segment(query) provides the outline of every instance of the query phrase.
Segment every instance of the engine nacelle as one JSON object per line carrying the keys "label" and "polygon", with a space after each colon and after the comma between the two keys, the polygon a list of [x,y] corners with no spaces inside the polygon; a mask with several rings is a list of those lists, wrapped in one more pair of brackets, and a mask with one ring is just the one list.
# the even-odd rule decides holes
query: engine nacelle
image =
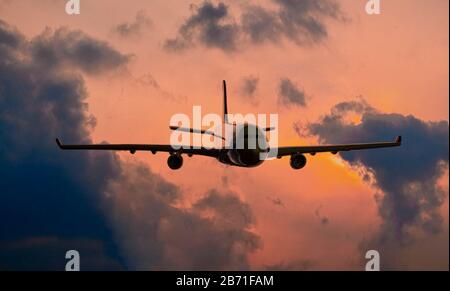
{"label": "engine nacelle", "polygon": [[181,168],[183,164],[183,159],[181,155],[170,155],[168,159],[167,163],[170,169],[175,170],[177,170]]}
{"label": "engine nacelle", "polygon": [[295,154],[291,156],[290,160],[290,164],[292,168],[297,170],[300,169],[304,168],[307,162],[307,160],[305,156],[301,154]]}

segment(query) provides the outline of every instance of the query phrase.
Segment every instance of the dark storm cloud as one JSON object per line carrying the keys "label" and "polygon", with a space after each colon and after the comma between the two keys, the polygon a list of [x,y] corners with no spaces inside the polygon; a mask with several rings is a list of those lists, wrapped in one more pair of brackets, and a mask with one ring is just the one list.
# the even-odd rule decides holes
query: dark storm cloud
{"label": "dark storm cloud", "polygon": [[300,89],[289,79],[285,78],[280,81],[279,88],[279,100],[278,98],[279,104],[280,104],[287,107],[295,106],[306,107],[306,96],[304,91]]}
{"label": "dark storm cloud", "polygon": [[67,28],[60,28],[54,31],[50,29],[45,30],[42,34],[33,39],[30,43],[30,53],[36,63],[43,67],[53,68],[57,67],[59,69],[69,65],[71,69],[76,68],[90,74],[99,74],[116,69],[121,68],[129,62],[131,56],[122,54],[111,47],[108,43],[101,41],[95,39],[78,30],[70,30]]}
{"label": "dark storm cloud", "polygon": [[5,22],[0,19],[0,46],[5,46],[15,48],[19,46],[23,41],[24,40],[22,35],[15,29],[11,27]]}
{"label": "dark storm cloud", "polygon": [[[373,182],[385,195],[377,195],[380,216],[383,220],[380,234],[367,244],[383,249],[407,244],[413,241],[412,230],[419,229],[429,234],[439,233],[442,229],[443,218],[440,214],[440,208],[445,198],[446,193],[438,185],[438,180],[448,167],[449,149],[449,126],[447,121],[424,121],[410,115],[380,113],[363,102],[343,102],[334,107],[331,114],[325,116],[318,122],[307,125],[310,134],[317,135],[322,143],[336,143],[363,142],[389,140],[398,135],[403,135],[404,141],[400,148],[385,149],[377,151],[358,151],[346,153],[341,153],[341,157],[353,166],[362,167],[368,172],[367,177],[373,176]],[[345,114],[355,110],[363,115],[360,124],[345,123]]]}
{"label": "dark storm cloud", "polygon": [[250,36],[251,42],[258,43],[267,41],[276,42],[283,37],[292,41],[299,45],[311,44],[319,42],[327,37],[327,29],[324,22],[327,18],[338,20],[342,18],[339,6],[335,1],[323,0],[274,0],[273,2],[278,6],[276,11],[269,10],[256,6],[251,6],[242,16],[242,23],[243,31]]}
{"label": "dark storm cloud", "polygon": [[[44,34],[29,42],[13,28],[2,22],[0,29],[0,35],[7,36],[2,38],[0,61],[0,175],[1,202],[0,207],[0,247],[1,269],[59,269],[64,258],[60,256],[61,248],[38,247],[43,242],[35,238],[55,237],[65,242],[75,240],[80,242],[74,245],[80,249],[91,248],[84,243],[94,241],[105,250],[96,260],[93,256],[92,265],[84,264],[85,269],[95,269],[104,266],[105,260],[117,266],[119,258],[112,243],[110,232],[99,213],[96,205],[108,179],[115,177],[120,167],[114,155],[106,153],[79,153],[75,155],[60,152],[55,145],[55,137],[61,137],[72,142],[89,143],[89,127],[96,121],[87,114],[86,97],[86,90],[82,77],[62,69],[62,64],[50,65],[49,60],[70,64],[75,61],[75,56],[83,56],[83,49],[79,49],[83,42],[100,45],[98,53],[105,52],[109,55],[118,56],[120,54],[107,46],[85,37],[79,32],[60,30],[54,34]],[[41,54],[36,54],[36,46],[46,50],[47,62],[37,58]],[[28,241],[22,248],[12,250],[7,246],[22,241]],[[113,68],[115,63],[118,67],[122,62],[110,62],[106,67]],[[44,258],[39,262],[35,261],[35,257]],[[95,60],[91,60],[95,64],[101,64]],[[60,263],[54,264],[57,259]]]}
{"label": "dark storm cloud", "polygon": [[[0,63],[0,270],[62,270],[65,263],[65,250],[74,249],[80,252],[82,270],[141,269],[187,270],[224,269],[248,269],[248,254],[259,247],[259,237],[249,230],[255,223],[249,206],[232,193],[209,192],[191,208],[185,209],[176,206],[183,194],[177,186],[167,181],[144,166],[125,163],[111,152],[63,152],[56,147],[55,136],[71,143],[92,143],[90,132],[96,121],[87,111],[87,90],[78,64],[73,64],[73,48],[78,46],[82,32],[75,32],[79,37],[67,37],[73,34],[67,30],[44,34],[31,41],[27,40],[7,24],[1,23],[0,34],[10,36],[2,38]],[[104,43],[100,43],[105,50],[99,50],[108,56],[121,54]],[[101,72],[123,66],[123,62],[109,62],[108,66],[102,68]],[[45,49],[45,62],[38,58],[35,45]],[[95,39],[89,39],[89,43],[97,43]]]}
{"label": "dark storm cloud", "polygon": [[258,44],[266,42],[278,43],[283,39],[287,39],[301,46],[317,43],[326,38],[328,34],[325,22],[328,19],[343,20],[342,13],[336,1],[330,0],[272,0],[276,9],[269,9],[256,5],[245,6],[242,13],[240,22],[234,21],[228,7],[223,2],[219,2],[216,6],[208,1],[203,2],[185,22],[180,28],[176,38],[167,40],[165,47],[173,51],[180,51],[193,46],[196,42],[209,47],[219,48],[226,52],[231,52],[238,49],[237,43],[244,44],[247,40],[254,44]]}
{"label": "dark storm cloud", "polygon": [[80,253],[81,261],[81,269],[84,271],[92,271],[99,270],[112,271],[123,270],[123,267],[117,261],[110,257],[101,240],[89,239],[64,239],[56,237],[34,237],[15,241],[5,242],[0,241],[0,270],[16,271],[25,270],[38,270],[49,269],[49,265],[53,270],[65,270],[65,265],[67,260],[64,259],[67,251],[75,249]]}
{"label": "dark storm cloud", "polygon": [[208,47],[213,47],[221,49],[225,51],[234,51],[236,48],[236,43],[239,32],[238,26],[232,22],[228,22],[229,13],[228,6],[221,2],[216,5],[205,0],[199,7],[196,7],[195,12],[185,22],[180,28],[176,38],[167,40],[165,44],[166,49],[174,51],[179,51],[193,46],[197,41]]}
{"label": "dark storm cloud", "polygon": [[258,248],[260,244],[260,238],[248,229],[254,225],[254,218],[249,205],[243,202],[232,192],[221,193],[215,190],[210,191],[196,202],[191,208],[182,209],[175,206],[182,196],[180,189],[152,172],[145,166],[137,164],[129,164],[124,170],[120,179],[113,181],[108,189],[106,206],[109,210],[111,222],[115,227],[118,239],[127,254],[129,267],[134,270],[244,270],[249,268],[247,255]]}
{"label": "dark storm cloud", "polygon": [[132,22],[128,22],[122,23],[118,25],[114,28],[114,32],[120,36],[124,38],[126,38],[140,36],[143,29],[144,29],[151,26],[152,22],[147,16],[145,12],[146,11],[140,10],[137,14],[135,18]]}

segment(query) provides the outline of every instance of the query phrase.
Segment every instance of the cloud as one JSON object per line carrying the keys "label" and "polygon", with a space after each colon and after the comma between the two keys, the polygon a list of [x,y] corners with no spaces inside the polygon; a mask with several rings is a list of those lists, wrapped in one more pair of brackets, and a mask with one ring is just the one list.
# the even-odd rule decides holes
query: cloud
{"label": "cloud", "polygon": [[330,221],[329,218],[321,213],[322,206],[321,206],[315,210],[315,215],[319,220],[321,224],[321,225],[325,226],[329,224]]}
{"label": "cloud", "polygon": [[338,4],[332,0],[272,0],[276,9],[268,9],[258,5],[245,5],[239,22],[236,22],[229,11],[229,7],[222,2],[218,2],[217,6],[208,1],[203,2],[199,7],[194,7],[194,12],[179,29],[177,37],[166,41],[165,48],[171,51],[182,51],[193,46],[197,43],[210,47],[218,48],[226,52],[234,52],[249,43],[256,45],[267,42],[277,44],[284,38],[300,46],[309,45],[321,42],[328,36],[325,20],[330,19],[340,21],[345,20]]}
{"label": "cloud", "polygon": [[[87,96],[85,84],[81,76],[70,72],[68,68],[62,70],[62,64],[71,65],[74,57],[69,50],[55,48],[64,38],[64,47],[69,48],[78,47],[80,37],[64,37],[60,34],[40,36],[31,42],[25,39],[18,31],[2,21],[0,28],[0,35],[7,36],[2,38],[0,61],[0,153],[0,187],[1,191],[0,216],[0,247],[1,267],[5,269],[34,269],[38,263],[34,261],[36,257],[49,259],[39,262],[40,269],[51,270],[58,269],[61,264],[55,264],[55,254],[59,254],[60,249],[51,253],[47,247],[40,247],[41,242],[35,238],[54,237],[65,242],[74,241],[97,241],[97,247],[102,249],[94,265],[84,265],[85,269],[95,268],[108,261],[119,267],[121,260],[113,243],[111,234],[96,206],[107,180],[115,177],[120,167],[114,155],[107,153],[93,153],[83,152],[76,155],[64,154],[57,149],[54,140],[58,136],[76,143],[90,143],[89,128],[95,123],[95,119],[88,115],[85,100]],[[54,49],[46,50],[48,59],[56,59],[61,63],[56,66],[43,61],[35,51],[38,42],[41,48],[49,46]],[[19,244],[12,252],[7,245],[25,240],[29,244]],[[81,248],[85,248],[85,244],[74,244]],[[71,35],[71,32],[65,30],[63,35]],[[51,53],[58,55],[53,58]]]}
{"label": "cloud", "polygon": [[300,89],[289,79],[285,78],[280,81],[279,88],[279,96],[278,103],[286,107],[297,106],[302,107],[306,107],[306,96],[304,91]]}
{"label": "cloud", "polygon": [[183,209],[176,206],[183,194],[178,187],[152,172],[147,167],[140,164],[129,164],[124,170],[120,179],[113,181],[108,188],[106,206],[110,211],[110,219],[122,248],[127,254],[127,260],[129,268],[135,270],[245,270],[249,268],[247,255],[260,247],[260,238],[250,230],[255,223],[253,215],[249,205],[243,202],[232,192],[222,193],[216,190],[212,190],[206,193],[204,197],[194,203],[191,208]]}
{"label": "cloud", "polygon": [[15,48],[19,46],[24,40],[22,35],[15,29],[11,27],[5,22],[0,19],[0,46],[6,46],[11,48]]}
{"label": "cloud", "polygon": [[177,38],[167,40],[165,44],[165,48],[171,51],[180,51],[193,46],[197,42],[209,47],[219,48],[225,51],[234,51],[236,48],[236,43],[239,32],[238,26],[232,22],[227,22],[229,15],[228,6],[221,2],[215,5],[205,0],[199,7],[194,7],[195,11],[185,22],[179,29]]}
{"label": "cloud", "polygon": [[342,20],[342,13],[338,5],[335,1],[323,0],[273,0],[278,9],[273,11],[256,6],[250,6],[242,16],[243,30],[250,38],[253,43],[260,43],[268,41],[273,42],[277,42],[283,37],[299,45],[305,45],[317,43],[325,39],[328,35],[327,29],[324,21],[328,18],[336,20]]}
{"label": "cloud", "polygon": [[93,74],[99,74],[124,67],[131,59],[131,55],[125,55],[112,48],[108,43],[94,39],[79,30],[71,30],[67,28],[59,28],[54,31],[48,28],[40,35],[33,39],[30,43],[30,54],[39,66],[55,69],[63,69],[66,65],[73,69],[75,68],[80,70],[84,73]]}
{"label": "cloud", "polygon": [[277,206],[283,207],[284,208],[285,206],[283,202],[279,197],[273,196],[267,196],[266,198],[272,203]]}
{"label": "cloud", "polygon": [[128,22],[122,23],[114,27],[113,31],[118,35],[123,38],[137,37],[141,35],[142,30],[151,26],[152,22],[148,17],[144,10],[139,10],[141,11],[138,11],[135,18],[132,22]]}
{"label": "cloud", "polygon": [[123,266],[117,261],[110,257],[101,240],[89,239],[67,239],[55,237],[33,237],[7,242],[0,241],[0,270],[13,271],[29,270],[34,271],[39,271],[44,269],[65,270],[66,260],[64,259],[68,250],[76,249],[80,255],[80,266],[82,271],[94,271],[98,270],[113,271],[123,270]]}
{"label": "cloud", "polygon": [[312,260],[306,259],[302,259],[298,260],[294,260],[285,262],[284,261],[276,264],[270,265],[268,265],[264,268],[268,271],[307,271],[312,269],[316,267],[317,266],[317,262]]}
{"label": "cloud", "polygon": [[238,91],[240,91],[238,93],[247,100],[254,104],[258,103],[257,102],[256,97],[255,95],[258,88],[259,82],[259,78],[254,76],[250,76],[243,78],[242,83]]}
{"label": "cloud", "polygon": [[242,29],[247,35],[250,38],[251,42],[256,44],[265,42],[266,41],[270,41],[274,43],[280,40],[282,36],[282,28],[279,16],[276,11],[270,11],[259,6],[250,6],[243,14],[241,18],[242,25]]}
{"label": "cloud", "polygon": [[[59,30],[54,33],[47,32],[29,41],[13,28],[2,21],[0,35],[9,35],[1,39],[0,72],[0,182],[0,270],[61,270],[65,264],[65,250],[74,249],[80,252],[82,270],[152,269],[170,270],[249,269],[248,254],[260,247],[260,238],[251,230],[255,222],[250,207],[233,193],[208,192],[190,208],[181,208],[176,204],[182,200],[184,193],[176,186],[153,172],[146,166],[127,163],[111,152],[63,152],[56,147],[55,136],[71,143],[92,143],[90,132],[95,125],[95,118],[88,114],[87,91],[81,72],[92,73],[73,61],[75,55],[85,55],[74,48],[87,39],[102,55],[92,61],[103,66],[98,72],[106,73],[125,64],[121,62],[106,62],[105,57],[122,55],[107,44],[84,36],[81,31]],[[44,61],[36,51],[36,46],[46,51]]]}
{"label": "cloud", "polygon": [[[342,158],[352,166],[362,168],[366,171],[365,178],[370,180],[381,192],[376,195],[379,211],[382,223],[379,233],[365,244],[386,253],[391,249],[404,247],[414,242],[414,234],[420,231],[433,235],[442,232],[443,219],[440,213],[440,208],[444,202],[447,193],[438,185],[438,180],[448,168],[449,132],[449,126],[447,121],[425,121],[411,115],[405,115],[394,113],[382,113],[373,108],[363,101],[343,102],[334,106],[331,113],[322,117],[318,122],[307,124],[309,134],[318,136],[321,143],[341,143],[391,140],[398,135],[403,135],[404,141],[401,147],[388,149],[368,151],[357,151],[340,154]],[[345,116],[352,112],[361,113],[361,123],[347,122]],[[385,268],[395,268],[395,256],[389,260],[385,259]]]}

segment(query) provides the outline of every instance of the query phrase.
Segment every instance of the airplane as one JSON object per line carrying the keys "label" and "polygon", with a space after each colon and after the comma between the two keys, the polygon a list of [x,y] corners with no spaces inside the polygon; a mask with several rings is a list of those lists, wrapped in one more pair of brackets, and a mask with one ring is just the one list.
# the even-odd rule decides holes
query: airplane
{"label": "airplane", "polygon": [[[310,146],[294,146],[271,148],[264,142],[251,143],[254,139],[266,141],[266,133],[275,129],[273,127],[261,128],[255,125],[247,123],[239,124],[229,124],[228,119],[227,92],[226,80],[223,80],[223,113],[224,117],[223,122],[225,126],[233,125],[232,133],[234,137],[238,136],[242,136],[244,140],[242,148],[236,148],[236,139],[228,137],[218,137],[229,143],[219,148],[213,148],[182,146],[176,148],[171,145],[149,144],[98,144],[76,145],[65,145],[58,139],[55,140],[59,148],[63,150],[96,150],[129,151],[132,155],[139,151],[146,151],[155,154],[158,152],[167,152],[169,155],[167,162],[169,168],[173,170],[179,170],[183,165],[183,153],[189,157],[196,155],[211,157],[217,159],[220,163],[232,166],[251,168],[261,165],[269,157],[269,153],[276,152],[276,158],[280,159],[285,156],[290,156],[290,165],[293,169],[298,170],[304,168],[307,162],[305,154],[309,154],[313,156],[319,153],[328,152],[335,154],[348,151],[381,148],[401,146],[402,141],[402,137],[398,136],[394,142],[383,142],[348,144],[322,145]],[[216,136],[214,132],[207,130],[169,126],[171,130]],[[251,129],[256,131],[256,135],[249,134]],[[258,146],[249,147],[250,144]]]}

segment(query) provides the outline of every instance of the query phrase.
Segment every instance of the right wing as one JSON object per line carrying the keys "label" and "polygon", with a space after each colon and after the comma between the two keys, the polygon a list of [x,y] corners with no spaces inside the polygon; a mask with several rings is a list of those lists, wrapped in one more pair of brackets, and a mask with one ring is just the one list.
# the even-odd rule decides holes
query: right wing
{"label": "right wing", "polygon": [[312,146],[302,146],[286,147],[272,148],[271,151],[273,150],[277,157],[281,157],[296,154],[304,154],[308,153],[313,155],[317,153],[324,152],[330,152],[334,154],[345,151],[359,150],[379,148],[392,147],[396,147],[401,145],[402,141],[401,135],[393,142],[381,142],[371,143],[349,144],[326,145]]}
{"label": "right wing", "polygon": [[158,152],[167,152],[173,154],[177,153],[191,155],[199,155],[213,157],[217,158],[220,153],[220,149],[214,149],[198,148],[187,146],[182,146],[178,149],[174,148],[170,145],[141,144],[103,144],[69,145],[65,145],[58,139],[55,140],[59,148],[63,150],[100,150],[123,151],[128,151],[133,154],[139,151],[145,151],[152,152],[154,155]]}

